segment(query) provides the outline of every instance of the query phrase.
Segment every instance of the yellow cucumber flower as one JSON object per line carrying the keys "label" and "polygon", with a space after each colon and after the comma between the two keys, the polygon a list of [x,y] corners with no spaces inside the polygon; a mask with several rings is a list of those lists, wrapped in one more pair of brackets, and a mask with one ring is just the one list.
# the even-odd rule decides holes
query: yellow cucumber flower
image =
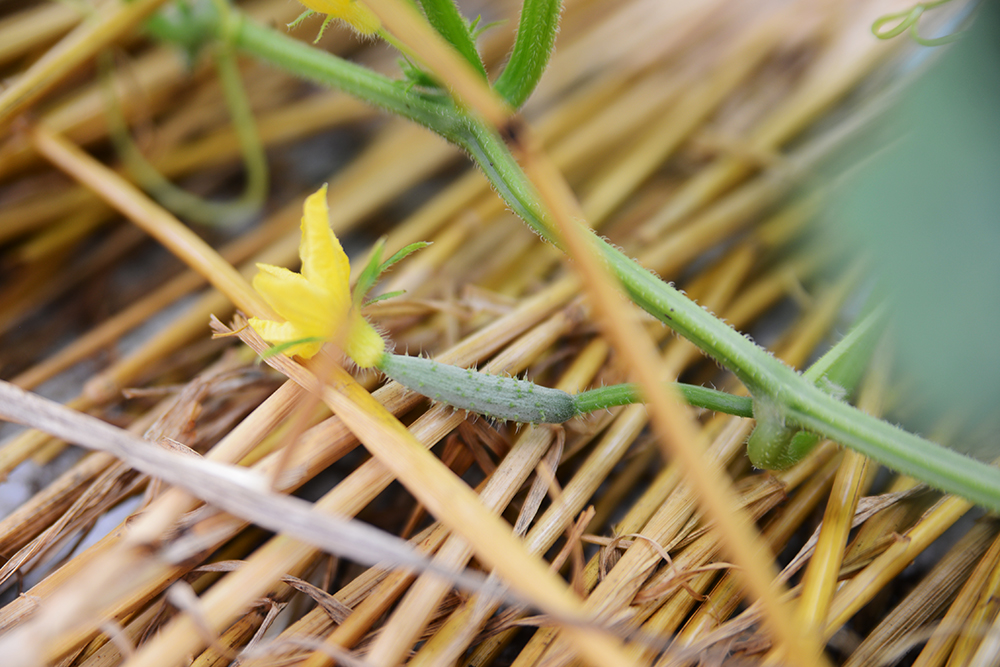
{"label": "yellow cucumber flower", "polygon": [[377,32],[381,26],[380,19],[360,0],[300,0],[301,4],[314,12],[327,15],[331,18],[342,20],[360,34],[368,36]]}
{"label": "yellow cucumber flower", "polygon": [[290,345],[284,352],[307,359],[315,355],[326,341],[335,340],[343,351],[362,368],[371,367],[378,363],[385,350],[385,343],[373,326],[365,320],[353,303],[349,284],[350,270],[348,258],[329,225],[326,185],[307,198],[301,223],[302,237],[300,245],[301,273],[295,273],[285,268],[266,264],[258,264],[259,273],[253,279],[253,287],[285,322],[277,322],[254,317],[249,320],[250,325],[264,340],[277,345]]}

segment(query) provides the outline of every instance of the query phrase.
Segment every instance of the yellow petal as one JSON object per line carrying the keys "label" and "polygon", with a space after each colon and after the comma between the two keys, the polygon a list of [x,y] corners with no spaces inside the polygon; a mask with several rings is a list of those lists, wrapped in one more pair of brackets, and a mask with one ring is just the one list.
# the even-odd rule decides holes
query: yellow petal
{"label": "yellow petal", "polygon": [[300,0],[301,4],[318,13],[326,14],[344,21],[360,34],[370,35],[378,31],[381,26],[379,19],[370,9],[359,0]]}
{"label": "yellow petal", "polygon": [[385,342],[381,336],[370,323],[365,320],[357,311],[352,311],[349,317],[349,323],[344,345],[344,351],[360,368],[369,368],[377,365],[385,352]]}
{"label": "yellow petal", "polygon": [[325,14],[337,17],[347,4],[348,0],[300,0],[301,4],[314,11],[321,14]]}
{"label": "yellow petal", "polygon": [[249,325],[266,341],[273,344],[281,344],[286,343],[306,337],[292,322],[278,322],[252,317],[248,321]]}
{"label": "yellow petal", "polygon": [[[249,325],[266,341],[275,345],[283,344],[309,337],[309,335],[303,332],[291,322],[280,323],[256,318],[249,318]],[[286,349],[284,353],[290,356],[296,355],[306,359],[310,358],[318,352],[323,343],[318,341],[314,341],[292,346]]]}
{"label": "yellow petal", "polygon": [[363,35],[371,35],[377,32],[381,27],[381,23],[377,16],[360,0],[349,0],[347,10],[338,17],[350,25],[354,30]]}
{"label": "yellow petal", "polygon": [[300,255],[302,262],[302,275],[310,282],[324,286],[328,291],[343,292],[345,301],[350,300],[346,295],[349,290],[350,269],[348,259],[339,241],[330,228],[327,201],[327,186],[323,185],[318,191],[307,198],[304,207],[304,213],[301,223],[302,239],[300,245]]}
{"label": "yellow petal", "polygon": [[350,303],[315,284],[308,281],[301,275],[284,268],[265,264],[258,264],[259,271],[252,282],[254,288],[281,317],[292,323],[304,332],[306,336],[331,336],[337,327],[346,316]]}

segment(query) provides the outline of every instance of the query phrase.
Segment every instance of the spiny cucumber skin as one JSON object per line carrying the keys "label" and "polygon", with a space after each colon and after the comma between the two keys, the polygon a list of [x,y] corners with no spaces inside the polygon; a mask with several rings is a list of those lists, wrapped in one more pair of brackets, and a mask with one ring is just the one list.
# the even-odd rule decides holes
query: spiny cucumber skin
{"label": "spiny cucumber skin", "polygon": [[528,381],[484,373],[436,362],[426,358],[386,353],[378,367],[385,375],[412,390],[434,400],[497,420],[527,423],[562,423],[577,415],[572,395],[560,390],[536,385]]}

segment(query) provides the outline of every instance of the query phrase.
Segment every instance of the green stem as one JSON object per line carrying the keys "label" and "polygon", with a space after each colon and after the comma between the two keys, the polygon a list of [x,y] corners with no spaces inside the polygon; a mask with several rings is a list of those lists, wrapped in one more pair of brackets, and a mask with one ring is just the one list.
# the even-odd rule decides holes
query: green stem
{"label": "green stem", "polygon": [[376,72],[305,44],[273,29],[261,26],[234,11],[241,19],[232,34],[233,43],[239,49],[303,78],[338,89],[368,103],[423,125],[448,138],[462,123],[458,110],[450,99],[442,94],[436,95],[417,91]]}
{"label": "green stem", "polygon": [[[747,418],[753,417],[752,399],[700,386],[676,382],[673,386],[689,405],[714,411]],[[639,403],[643,402],[638,384],[627,383],[598,388],[580,393],[573,397],[573,402],[578,414],[585,414],[612,407]]]}
{"label": "green stem", "polygon": [[816,432],[898,471],[918,479],[934,488],[954,494],[995,511],[1000,510],[1000,470],[970,457],[928,441],[883,421],[868,416],[847,404],[832,401],[826,406],[808,395],[799,399],[793,398],[783,405],[788,418],[803,428]]}
{"label": "green stem", "polygon": [[420,0],[420,4],[429,22],[485,79],[488,75],[470,32],[468,24],[452,0]]}
{"label": "green stem", "polygon": [[269,180],[267,156],[256,126],[256,120],[239,71],[232,45],[227,43],[222,45],[215,55],[220,81],[246,168],[246,188],[241,200],[243,204],[258,209],[262,206],[268,194]]}
{"label": "green stem", "polygon": [[[600,248],[607,265],[636,304],[689,340],[736,375],[756,398],[773,410],[786,425],[806,429],[836,441],[902,473],[915,477],[940,490],[958,495],[991,509],[1000,511],[1000,469],[908,433],[842,402],[824,391],[722,321],[710,314],[673,287],[595,235],[595,242]],[[532,186],[497,133],[470,122],[460,144],[476,159],[499,193],[526,224],[548,241],[559,244],[555,234],[541,213]]]}
{"label": "green stem", "polygon": [[[708,354],[733,372],[752,390],[769,381],[772,387],[795,373],[730,327],[705,311],[670,285],[595,235],[593,242],[600,249],[609,268],[620,281],[635,303],[693,342]],[[557,235],[543,215],[535,191],[503,141],[496,132],[469,118],[464,132],[456,133],[453,140],[470,153],[483,170],[500,195],[531,229],[551,243],[563,249]],[[770,373],[761,374],[762,367],[769,367]],[[774,372],[781,379],[771,379]]]}
{"label": "green stem", "polygon": [[[839,401],[825,392],[616,249],[595,237],[608,266],[635,303],[688,339],[736,375],[758,399],[777,411],[786,423],[829,437],[901,472],[920,479],[941,490],[963,497],[1000,512],[1000,470],[898,429]],[[443,97],[416,93],[368,70],[312,48],[269,29],[244,21],[234,38],[238,47],[303,77],[338,88],[361,99],[422,124],[468,151],[506,202],[538,234],[559,245],[539,206],[535,191],[497,133],[477,122]]]}
{"label": "green stem", "polygon": [[167,178],[145,157],[132,139],[110,78],[110,66],[102,56],[99,64],[106,103],[106,112],[111,140],[130,175],[159,202],[176,214],[201,224],[225,226],[244,222],[257,213],[266,199],[268,188],[268,165],[263,145],[258,135],[252,110],[246,97],[235,60],[229,46],[220,43],[215,54],[217,70],[244,161],[246,177],[244,192],[235,200],[224,202],[209,201],[191,193],[176,185]]}
{"label": "green stem", "polygon": [[512,108],[517,109],[523,105],[536,87],[549,62],[557,34],[562,2],[558,0],[525,0],[523,4],[514,46],[509,61],[494,85],[496,92],[508,102]]}

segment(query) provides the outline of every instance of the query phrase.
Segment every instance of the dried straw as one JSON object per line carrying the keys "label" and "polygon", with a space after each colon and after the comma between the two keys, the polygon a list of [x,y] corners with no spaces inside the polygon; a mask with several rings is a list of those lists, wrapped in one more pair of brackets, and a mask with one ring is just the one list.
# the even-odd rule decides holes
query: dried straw
{"label": "dried straw", "polygon": [[[161,1],[5,7],[0,16],[0,66],[10,82],[0,95],[0,370],[20,388],[59,393],[68,413],[3,386],[5,413],[53,432],[26,430],[0,443],[0,476],[15,479],[33,467],[48,475],[0,521],[0,583],[28,590],[0,605],[4,664],[106,667],[121,665],[325,665],[688,664],[734,659],[772,664],[889,664],[926,642],[916,664],[988,664],[996,652],[998,543],[993,519],[965,526],[969,502],[928,494],[904,477],[882,482],[870,461],[827,442],[791,470],[769,475],[748,469],[742,449],[752,423],[688,410],[649,390],[676,376],[741,390],[688,343],[624,305],[567,223],[580,218],[738,329],[758,331],[784,361],[799,368],[846,326],[841,314],[858,292],[866,269],[833,240],[812,240],[806,231],[835,185],[820,167],[873,113],[864,85],[910,47],[871,39],[872,20],[907,3],[568,1],[552,66],[518,121],[515,151],[572,248],[572,266],[522,226],[456,149],[424,130],[245,58],[238,63],[274,182],[260,220],[232,229],[189,226],[151,200],[116,161],[106,115],[109,90],[143,153],[161,174],[198,195],[227,200],[240,181],[240,146],[214,73],[202,59],[189,68],[168,46],[150,43],[137,26]],[[495,373],[518,374],[571,391],[637,377],[655,400],[553,426],[492,425],[328,360],[307,366],[276,356],[277,373],[251,361],[263,344],[249,331],[211,342],[209,326],[268,311],[247,281],[258,261],[295,267],[302,198],[327,180],[333,227],[356,258],[382,233],[389,253],[419,240],[435,244],[395,267],[378,289],[408,292],[366,312],[401,350]],[[396,1],[368,0],[401,41],[489,123],[508,128],[508,110]],[[858,401],[872,413],[908,405],[886,350],[879,349]],[[332,27],[320,46],[387,72],[396,67],[383,48]],[[393,539],[389,548],[334,542],[333,517],[359,517]],[[256,21],[281,26],[298,13],[286,0],[237,2]],[[479,40],[489,70],[498,71],[511,44],[515,20]],[[503,1],[467,11],[512,20],[517,8]],[[466,576],[462,590],[424,568]],[[961,432],[955,417],[940,424],[940,440]],[[95,60],[112,45],[117,55],[103,70]],[[880,613],[864,607],[877,598],[895,600]],[[307,22],[293,34],[310,41],[317,25]],[[900,575],[920,555],[912,587]],[[84,457],[66,443],[106,448]],[[340,552],[372,568],[329,559]],[[93,543],[73,549],[92,530]]]}

